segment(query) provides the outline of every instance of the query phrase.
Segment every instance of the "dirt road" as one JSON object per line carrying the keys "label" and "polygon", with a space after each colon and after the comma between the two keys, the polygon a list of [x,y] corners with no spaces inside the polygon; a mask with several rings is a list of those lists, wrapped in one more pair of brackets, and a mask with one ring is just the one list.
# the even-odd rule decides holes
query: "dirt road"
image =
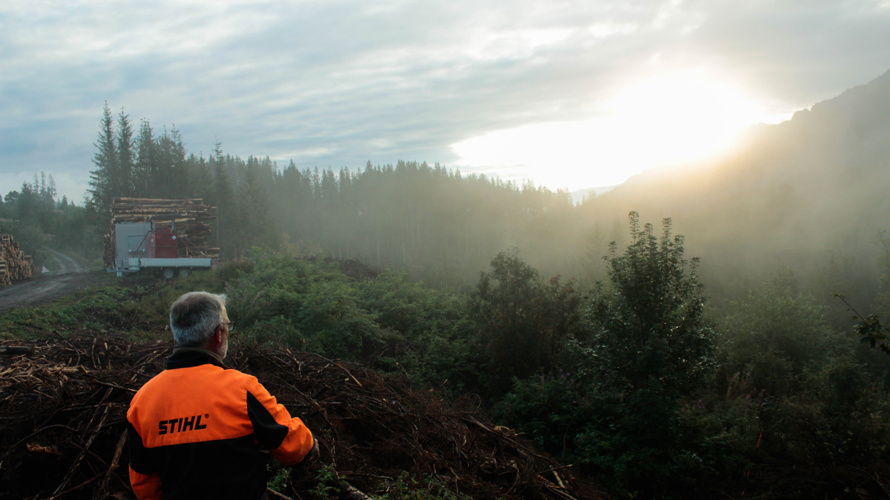
{"label": "dirt road", "polygon": [[68,295],[74,292],[100,283],[108,277],[108,273],[103,271],[85,272],[83,268],[77,261],[66,255],[51,249],[49,251],[55,255],[60,267],[55,273],[42,275],[30,280],[0,289],[0,312],[18,307],[32,307],[52,302]]}
{"label": "dirt road", "polygon": [[60,266],[59,270],[53,274],[57,275],[61,275],[73,273],[80,273],[84,271],[83,267],[74,259],[69,256],[55,250],[47,249],[53,254],[54,254]]}

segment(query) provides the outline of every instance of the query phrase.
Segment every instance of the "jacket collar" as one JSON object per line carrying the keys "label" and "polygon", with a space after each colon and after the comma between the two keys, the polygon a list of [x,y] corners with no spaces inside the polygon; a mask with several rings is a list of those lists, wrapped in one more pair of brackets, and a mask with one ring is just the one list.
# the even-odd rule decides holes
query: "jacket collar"
{"label": "jacket collar", "polygon": [[175,348],[172,354],[167,360],[167,369],[173,369],[193,367],[205,364],[212,364],[226,369],[226,367],[221,358],[215,353],[206,349],[194,347],[182,347]]}

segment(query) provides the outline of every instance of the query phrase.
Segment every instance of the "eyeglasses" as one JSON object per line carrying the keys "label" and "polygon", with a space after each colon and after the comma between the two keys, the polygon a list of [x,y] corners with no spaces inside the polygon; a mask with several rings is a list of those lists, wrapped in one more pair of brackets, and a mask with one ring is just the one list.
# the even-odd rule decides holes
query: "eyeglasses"
{"label": "eyeglasses", "polygon": [[228,331],[230,332],[234,331],[235,327],[235,323],[230,321],[231,322],[224,322],[220,324],[226,326]]}

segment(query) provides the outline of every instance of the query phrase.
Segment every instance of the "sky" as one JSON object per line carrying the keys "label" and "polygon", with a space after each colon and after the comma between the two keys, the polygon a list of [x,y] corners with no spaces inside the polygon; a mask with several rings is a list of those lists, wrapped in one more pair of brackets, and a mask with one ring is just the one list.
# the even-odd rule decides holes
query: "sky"
{"label": "sky", "polygon": [[281,167],[355,169],[405,160],[440,164],[451,169],[569,191],[617,184],[646,169],[706,160],[730,148],[748,125],[786,121],[795,112],[868,82],[890,70],[890,0],[582,0],[296,0],[143,0],[3,0],[0,4],[0,196],[17,189],[40,172],[53,176],[59,194],[79,203],[86,193],[104,106],[127,115],[136,129],[145,118],[157,133],[178,128],[190,153],[207,157],[218,141],[226,155],[270,157]]}

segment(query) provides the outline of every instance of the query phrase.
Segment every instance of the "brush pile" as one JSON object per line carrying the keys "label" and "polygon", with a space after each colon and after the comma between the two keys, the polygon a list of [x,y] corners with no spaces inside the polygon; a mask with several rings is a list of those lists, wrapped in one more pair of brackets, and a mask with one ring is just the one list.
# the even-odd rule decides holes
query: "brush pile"
{"label": "brush pile", "polygon": [[[591,482],[575,476],[572,469],[539,452],[508,429],[489,426],[478,411],[446,405],[437,393],[412,390],[405,379],[389,380],[363,367],[284,348],[233,344],[226,362],[231,366],[255,375],[294,415],[300,416],[320,440],[322,457],[308,466],[287,469],[287,484],[269,497],[312,498],[319,485],[322,467],[335,470],[341,486],[339,498],[368,498],[358,492],[348,496],[346,484],[371,496],[386,494],[405,470],[414,478],[432,478],[453,492],[471,498],[539,498],[543,499],[606,498]],[[168,342],[138,344],[121,337],[100,339],[85,331],[68,337],[56,336],[37,342],[0,342],[0,481],[0,498],[132,498],[127,475],[126,410],[134,392],[163,368],[166,357],[172,352]]]}
{"label": "brush pile", "polygon": [[158,199],[136,198],[114,198],[111,210],[111,218],[109,231],[104,237],[104,262],[107,268],[113,268],[115,259],[115,224],[131,222],[152,222],[155,229],[173,229],[177,237],[178,251],[179,257],[204,257],[217,258],[220,249],[207,246],[207,239],[211,233],[210,221],[216,218],[213,207],[203,204],[203,199]]}
{"label": "brush pile", "polygon": [[33,273],[33,264],[31,255],[26,255],[20,250],[18,245],[10,234],[0,234],[0,286],[8,286],[14,283],[31,278]]}

